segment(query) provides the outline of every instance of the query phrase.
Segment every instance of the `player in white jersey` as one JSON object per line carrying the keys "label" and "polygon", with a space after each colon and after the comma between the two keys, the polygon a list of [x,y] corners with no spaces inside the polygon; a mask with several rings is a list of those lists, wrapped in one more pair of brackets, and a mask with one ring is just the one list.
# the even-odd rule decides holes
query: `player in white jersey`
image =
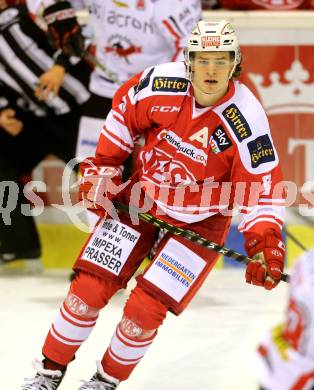
{"label": "player in white jersey", "polygon": [[[55,45],[67,50],[72,54],[80,54],[81,43],[78,31],[73,21],[73,14],[70,7],[89,9],[90,17],[89,24],[93,30],[96,49],[95,55],[100,66],[96,65],[90,81],[90,91],[94,94],[86,108],[86,114],[81,121],[77,152],[77,157],[86,157],[94,155],[103,122],[111,108],[111,99],[118,88],[131,77],[149,66],[183,59],[182,51],[189,33],[201,16],[201,0],[195,0],[129,0],[115,1],[93,0],[71,0],[71,4],[66,1],[43,0],[42,3],[47,6],[44,13],[48,25],[54,36],[63,35],[62,39],[54,39]],[[36,0],[28,0],[29,9],[34,12],[40,2]],[[69,39],[65,41],[64,34],[66,29],[70,30],[67,35]],[[67,23],[69,18],[73,24]]]}
{"label": "player in white jersey", "polygon": [[[69,363],[74,360],[76,351],[88,337],[95,325],[100,311],[120,288],[124,288],[154,244],[157,231],[154,225],[138,222],[128,215],[116,215],[111,201],[117,196],[123,202],[143,208],[167,222],[190,229],[212,241],[223,244],[231,222],[231,213],[236,203],[241,212],[240,231],[244,233],[248,255],[255,258],[246,267],[246,282],[272,289],[279,283],[283,268],[285,248],[281,236],[284,205],[282,179],[277,152],[273,145],[266,115],[261,105],[247,87],[235,80],[241,70],[241,55],[237,38],[230,23],[200,21],[191,34],[186,52],[186,62],[174,62],[150,67],[124,84],[115,95],[112,108],[102,130],[95,157],[90,157],[81,164],[82,179],[79,194],[84,206],[103,217],[86,242],[73,268],[77,274],[44,343],[43,350],[44,359],[35,363],[37,376],[24,385],[23,390],[57,389]],[[97,372],[80,390],[95,389],[112,390],[128,378],[149,349],[169,311],[177,315],[183,312],[198,291],[218,259],[217,253],[168,232],[156,248],[156,255],[140,276],[124,308],[123,316],[114,333],[109,346],[98,365]],[[128,183],[122,183],[121,166],[134,149],[134,142],[141,134],[145,139],[145,144],[137,159],[136,171]]]}
{"label": "player in white jersey", "polygon": [[304,253],[294,266],[291,282],[290,293],[285,322],[269,331],[257,349],[255,367],[257,380],[260,385],[261,390],[314,390],[314,249]]}

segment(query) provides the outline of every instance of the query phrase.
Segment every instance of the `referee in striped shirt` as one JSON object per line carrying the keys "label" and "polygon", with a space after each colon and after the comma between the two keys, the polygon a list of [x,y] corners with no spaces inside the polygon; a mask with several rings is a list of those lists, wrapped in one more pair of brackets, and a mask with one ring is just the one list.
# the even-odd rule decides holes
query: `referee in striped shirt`
{"label": "referee in striped shirt", "polygon": [[[74,65],[63,53],[54,53],[47,40],[46,35],[29,16],[27,9],[24,5],[9,6],[6,1],[0,0],[0,193],[0,273],[8,268],[17,259],[23,259],[26,271],[37,271],[40,267],[41,248],[36,227],[33,218],[25,216],[21,213],[21,204],[28,203],[23,194],[23,187],[20,179],[22,175],[30,172],[47,154],[53,154],[66,162],[75,156],[75,151],[78,127],[82,106],[90,96],[87,87],[91,70],[87,64],[81,61]],[[18,198],[16,208],[8,215],[4,215],[10,193],[17,186],[5,186],[3,181],[14,183],[18,186]]]}

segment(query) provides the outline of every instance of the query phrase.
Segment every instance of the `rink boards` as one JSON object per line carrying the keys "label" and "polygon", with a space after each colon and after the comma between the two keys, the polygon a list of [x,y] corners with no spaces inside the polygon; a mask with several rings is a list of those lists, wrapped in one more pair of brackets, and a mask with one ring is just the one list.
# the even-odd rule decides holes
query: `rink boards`
{"label": "rink boards", "polygon": [[[45,268],[70,268],[88,236],[88,234],[81,231],[72,225],[66,224],[39,224],[39,230],[43,248],[43,261]],[[293,234],[307,248],[313,247],[313,236],[314,228],[309,226],[301,225],[294,225],[292,224],[287,227],[289,232]],[[226,246],[241,253],[245,253],[243,246],[243,236],[238,231],[236,226],[231,226],[229,234],[225,243]],[[288,267],[292,266],[297,258],[302,254],[302,250],[289,239],[286,239],[287,250],[286,263]],[[228,267],[237,267],[242,266],[231,259],[225,258],[221,258],[216,266],[217,268]]]}

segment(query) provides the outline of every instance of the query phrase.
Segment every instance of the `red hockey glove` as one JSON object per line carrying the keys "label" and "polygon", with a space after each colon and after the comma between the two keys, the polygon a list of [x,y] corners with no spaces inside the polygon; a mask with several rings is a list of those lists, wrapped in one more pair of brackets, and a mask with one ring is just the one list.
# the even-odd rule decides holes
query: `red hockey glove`
{"label": "red hockey glove", "polygon": [[118,167],[110,166],[99,166],[94,163],[98,160],[91,158],[83,161],[80,165],[80,170],[82,177],[79,188],[79,200],[83,202],[84,207],[100,216],[104,216],[106,212],[110,214],[110,210],[114,207],[112,202],[115,197],[121,190],[121,186],[122,181],[121,176],[121,171]]}
{"label": "red hockey glove", "polygon": [[52,47],[56,49],[61,49],[63,53],[70,57],[71,56],[82,57],[84,53],[84,38],[82,35],[81,28],[75,15],[75,12],[68,1],[61,1],[46,8],[43,15],[48,26],[48,39]]}
{"label": "red hockey glove", "polygon": [[255,259],[247,264],[246,273],[246,282],[256,285],[263,286],[264,288],[269,290],[277,286],[280,280],[284,265],[285,246],[280,233],[272,229],[267,229],[264,233],[264,235],[260,235],[256,233],[246,233],[245,235],[246,241],[245,248],[250,258]]}

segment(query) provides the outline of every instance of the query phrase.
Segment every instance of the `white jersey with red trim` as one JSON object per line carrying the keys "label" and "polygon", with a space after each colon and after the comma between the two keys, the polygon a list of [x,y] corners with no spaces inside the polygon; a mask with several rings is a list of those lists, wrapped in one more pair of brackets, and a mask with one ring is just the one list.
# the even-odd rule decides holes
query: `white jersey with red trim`
{"label": "white jersey with red trim", "polygon": [[[183,59],[183,50],[186,46],[189,35],[196,24],[201,18],[201,0],[69,0],[76,9],[84,8],[88,9],[90,16],[89,24],[93,30],[97,61],[102,64],[106,71],[97,66],[91,77],[90,90],[100,96],[111,98],[120,85],[139,72],[152,65]],[[36,13],[40,4],[47,6],[57,0],[26,0],[31,13]]]}
{"label": "white jersey with red trim", "polygon": [[283,222],[284,200],[282,196],[281,175],[277,153],[273,143],[267,118],[262,106],[246,86],[236,81],[230,81],[228,94],[213,107],[197,108],[193,94],[193,87],[186,78],[186,71],[184,62],[173,62],[152,67],[132,79],[117,91],[113,103],[113,108],[108,116],[101,134],[96,154],[106,163],[120,165],[133,150],[134,142],[139,135],[144,136],[146,144],[138,158],[138,174],[143,189],[159,208],[160,217],[178,224],[198,222],[220,212],[230,214],[234,200],[237,204],[242,217],[239,229],[243,232],[251,230],[262,222],[262,228],[271,227],[281,229]]}
{"label": "white jersey with red trim", "polygon": [[269,390],[309,390],[314,388],[314,249],[307,252],[299,259],[294,268],[291,281],[290,295],[285,324],[277,327],[267,334],[257,351],[255,368],[258,382],[264,387]]}
{"label": "white jersey with red trim", "polygon": [[124,0],[120,1],[116,0],[105,1],[101,0],[85,0],[91,16],[91,25],[95,33],[96,55],[99,62],[105,65],[108,71],[104,72],[97,66],[91,77],[90,89],[93,93],[111,98],[120,85],[139,72],[152,65],[182,59],[182,50],[186,45],[188,36],[197,22],[201,17],[201,0]]}

